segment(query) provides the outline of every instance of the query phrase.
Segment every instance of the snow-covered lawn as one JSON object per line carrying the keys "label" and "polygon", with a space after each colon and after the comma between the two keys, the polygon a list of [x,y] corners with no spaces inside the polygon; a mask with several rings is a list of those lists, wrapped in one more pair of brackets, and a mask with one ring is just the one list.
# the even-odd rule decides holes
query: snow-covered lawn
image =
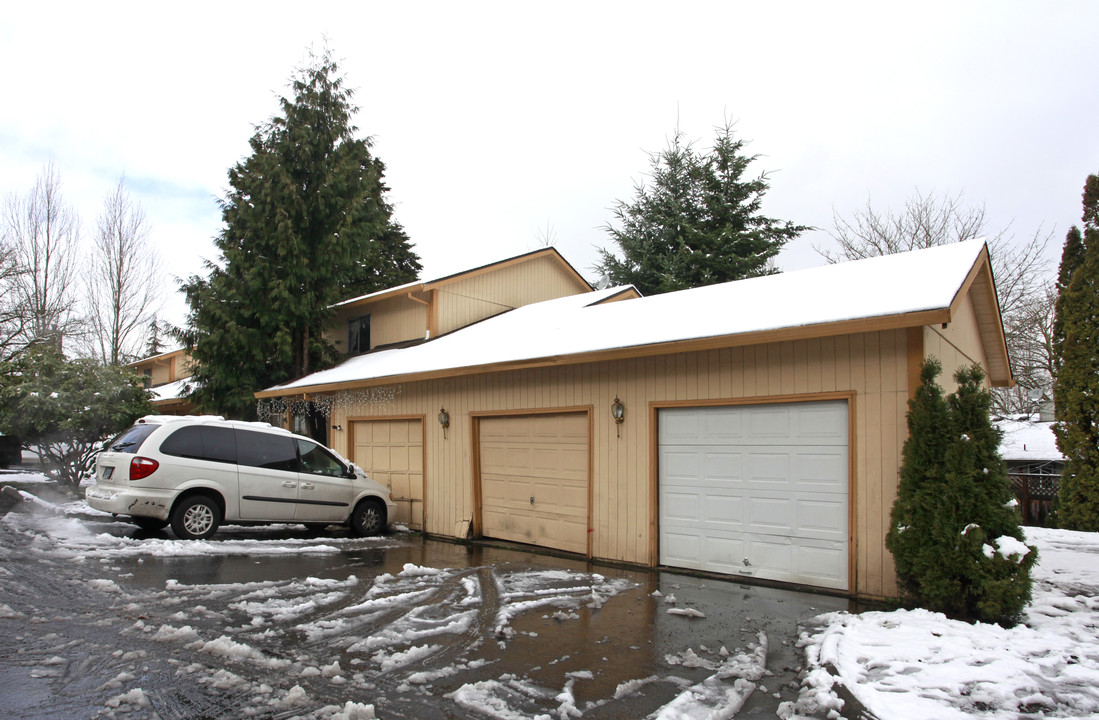
{"label": "snow-covered lawn", "polygon": [[953,718],[1099,718],[1099,534],[1026,527],[1027,541],[1039,548],[1032,601],[1024,624],[1008,629],[995,625],[962,623],[922,610],[853,614],[839,613],[822,616],[822,629],[803,635],[809,673],[797,704],[783,708],[785,717],[839,717],[843,706],[834,685],[842,684],[868,709],[883,720],[949,720]]}

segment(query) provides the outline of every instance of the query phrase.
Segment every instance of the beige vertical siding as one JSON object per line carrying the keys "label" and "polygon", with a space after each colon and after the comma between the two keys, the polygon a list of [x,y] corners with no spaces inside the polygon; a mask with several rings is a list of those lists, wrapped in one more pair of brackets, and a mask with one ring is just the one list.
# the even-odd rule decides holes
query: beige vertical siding
{"label": "beige vertical siding", "polygon": [[553,257],[547,256],[513,264],[508,264],[440,285],[437,290],[438,306],[438,334],[443,334],[480,320],[523,305],[582,292],[575,279]]}
{"label": "beige vertical siding", "polygon": [[988,361],[979,329],[977,315],[971,298],[967,295],[963,300],[953,318],[946,328],[936,325],[924,328],[924,353],[926,357],[935,357],[942,363],[943,371],[938,383],[949,393],[955,386],[953,376],[956,369],[977,363],[988,369]]}
{"label": "beige vertical siding", "polygon": [[424,339],[427,328],[427,305],[410,298],[405,294],[365,305],[347,307],[339,309],[325,336],[342,352],[347,352],[347,324],[349,320],[367,314],[371,315],[371,333],[370,342],[372,348],[399,342]]}
{"label": "beige vertical siding", "polygon": [[[852,396],[853,542],[857,593],[866,596],[895,596],[896,590],[892,559],[883,545],[906,431],[904,416],[908,394],[907,337],[904,329],[629,359],[404,383],[392,387],[396,394],[391,403],[369,402],[364,393],[349,392],[345,402],[338,403],[333,423],[348,427],[347,417],[425,416],[425,525],[429,533],[465,538],[474,519],[475,440],[471,415],[516,410],[592,407],[591,508],[592,548],[593,557],[644,564],[656,563],[654,427],[658,403],[766,402],[776,399],[812,399],[814,395],[836,393]],[[626,405],[626,421],[617,429],[609,411],[616,395]],[[441,406],[448,410],[451,420],[446,433],[435,419]],[[337,433],[333,440],[338,451],[348,454],[346,433]]]}

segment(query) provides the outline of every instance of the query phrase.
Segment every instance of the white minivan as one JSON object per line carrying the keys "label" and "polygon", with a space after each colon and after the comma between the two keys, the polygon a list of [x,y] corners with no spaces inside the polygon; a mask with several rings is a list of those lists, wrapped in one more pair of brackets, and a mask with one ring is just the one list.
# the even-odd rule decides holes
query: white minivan
{"label": "white minivan", "polygon": [[95,509],[128,517],[142,529],[160,529],[170,524],[176,536],[186,539],[210,538],[222,523],[299,523],[318,528],[333,524],[347,525],[358,536],[378,534],[386,528],[396,507],[387,488],[368,478],[360,469],[312,440],[266,424],[226,421],[219,417],[147,416],[108,442],[96,460],[95,484],[86,490],[86,502]]}

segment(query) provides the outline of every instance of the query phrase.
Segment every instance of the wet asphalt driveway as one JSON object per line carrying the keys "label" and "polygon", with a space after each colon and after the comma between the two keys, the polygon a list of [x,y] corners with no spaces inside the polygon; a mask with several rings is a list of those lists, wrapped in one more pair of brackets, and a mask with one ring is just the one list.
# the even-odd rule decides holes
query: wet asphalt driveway
{"label": "wet asphalt driveway", "polygon": [[820,613],[849,608],[845,599],[672,573],[625,569],[498,546],[454,544],[404,532],[362,541],[338,530],[317,534],[294,525],[259,528],[229,527],[208,543],[180,542],[167,533],[147,533],[69,504],[62,515],[52,508],[13,513],[0,522],[0,715],[7,718],[357,718],[406,718],[634,718],[775,717],[781,702],[795,699],[802,657],[796,646],[799,627]]}

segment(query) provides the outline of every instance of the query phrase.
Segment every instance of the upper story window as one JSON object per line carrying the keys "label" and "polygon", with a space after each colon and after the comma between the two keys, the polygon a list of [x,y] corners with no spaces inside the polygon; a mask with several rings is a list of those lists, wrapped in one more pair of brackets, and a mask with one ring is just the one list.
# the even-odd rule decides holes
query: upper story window
{"label": "upper story window", "polygon": [[370,348],[370,315],[358,317],[348,320],[348,338],[347,351],[349,355],[355,355],[367,352]]}

